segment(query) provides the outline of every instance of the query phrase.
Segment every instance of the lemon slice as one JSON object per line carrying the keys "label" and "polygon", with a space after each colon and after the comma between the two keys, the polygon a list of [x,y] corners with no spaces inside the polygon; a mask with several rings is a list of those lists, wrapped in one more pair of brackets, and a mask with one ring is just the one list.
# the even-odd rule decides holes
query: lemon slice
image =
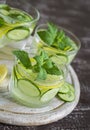
{"label": "lemon slice", "polygon": [[56,55],[54,54],[60,54],[58,53],[63,54],[65,54],[65,52],[59,49],[57,49],[53,47],[43,47],[43,49],[47,52],[49,52],[47,53],[51,55],[52,54]]}
{"label": "lemon slice", "polygon": [[34,66],[36,64],[36,60],[34,58],[30,58],[32,66],[33,65]]}
{"label": "lemon slice", "polygon": [[4,80],[6,76],[8,71],[7,72],[7,68],[5,64],[1,64],[0,67],[0,83]]}
{"label": "lemon slice", "polygon": [[47,89],[59,88],[64,84],[64,80],[61,81],[61,82],[56,85],[47,86],[43,85],[42,86],[38,85],[38,86],[40,90],[44,89],[49,90]]}

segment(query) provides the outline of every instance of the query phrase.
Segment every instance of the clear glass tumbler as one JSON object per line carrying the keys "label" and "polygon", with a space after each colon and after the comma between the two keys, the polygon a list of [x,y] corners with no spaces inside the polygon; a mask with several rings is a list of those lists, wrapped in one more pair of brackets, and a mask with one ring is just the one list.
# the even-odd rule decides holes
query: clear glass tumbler
{"label": "clear glass tumbler", "polygon": [[[34,57],[30,57],[31,63],[34,69],[28,69],[25,67],[23,65],[19,60],[16,60],[14,65],[13,68],[10,82],[9,87],[10,92],[13,98],[19,102],[17,103],[20,103],[30,107],[34,107],[34,108],[38,107],[42,107],[47,105],[57,94],[60,88],[64,83],[65,79],[66,69],[63,65],[63,68],[59,66],[60,72],[60,74],[58,75],[51,74],[47,73],[47,78],[45,79],[37,79],[38,73],[39,72],[33,70],[36,68],[36,59]],[[29,52],[29,56],[31,55]],[[44,63],[45,65],[45,60]]]}
{"label": "clear glass tumbler", "polygon": [[[67,48],[61,49],[56,47],[56,44],[58,44],[56,40],[55,46],[53,45],[50,46],[47,42],[43,42],[45,41],[40,37],[40,35],[42,32],[47,30],[48,28],[47,24],[43,24],[38,26],[37,27],[35,31],[35,33],[33,39],[33,44],[36,48],[35,51],[36,54],[38,50],[39,52],[40,47],[41,48],[47,52],[48,52],[48,53],[52,58],[52,60],[56,61],[54,62],[60,65],[62,64],[63,66],[63,64],[68,65],[70,64],[78,52],[80,48],[81,44],[78,38],[70,31],[64,28],[59,26],[59,28],[57,25],[57,27],[61,33],[64,32],[64,34],[68,39],[69,42],[73,48],[73,49],[67,47],[69,46],[64,46]],[[61,40],[59,44],[62,44],[62,39],[65,39],[63,38],[59,39]],[[31,53],[33,53],[33,50],[31,50]],[[47,37],[48,40],[49,36],[49,34]],[[67,39],[63,40],[63,44],[65,40]],[[32,46],[31,47],[32,49]]]}
{"label": "clear glass tumbler", "polygon": [[30,38],[31,35],[36,25],[37,21],[38,21],[40,16],[38,10],[31,6],[31,4],[26,1],[18,0],[7,0],[5,5],[5,0],[1,1],[0,2],[0,60],[11,60],[13,59],[12,52],[13,50],[18,49],[24,49],[25,46]]}

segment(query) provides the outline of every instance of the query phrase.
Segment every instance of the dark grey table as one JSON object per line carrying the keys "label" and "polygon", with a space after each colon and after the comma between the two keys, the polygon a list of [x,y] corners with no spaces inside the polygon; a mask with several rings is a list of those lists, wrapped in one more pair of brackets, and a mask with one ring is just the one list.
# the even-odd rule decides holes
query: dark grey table
{"label": "dark grey table", "polygon": [[[27,1],[37,8],[40,12],[41,16],[40,22],[38,23],[48,22],[46,21],[51,21],[57,24],[58,25],[63,26],[70,30],[77,35],[80,40],[81,40],[81,44],[82,46],[77,56],[73,62],[72,65],[74,68],[77,74],[80,81],[81,87],[81,95],[80,100],[77,106],[72,113],[63,119],[53,123],[47,125],[35,127],[28,127],[16,126],[5,124],[0,123],[0,130],[90,130],[90,0],[25,0],[26,1]],[[24,0],[23,0],[21,1],[23,2]]]}

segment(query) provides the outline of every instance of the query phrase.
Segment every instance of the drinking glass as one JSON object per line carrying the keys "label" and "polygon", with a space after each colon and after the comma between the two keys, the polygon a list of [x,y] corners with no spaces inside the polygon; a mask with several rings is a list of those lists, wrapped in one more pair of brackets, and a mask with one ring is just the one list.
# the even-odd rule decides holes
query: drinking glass
{"label": "drinking glass", "polygon": [[[26,1],[18,0],[7,0],[6,3],[8,6],[3,5],[5,2],[5,0],[1,0],[0,3],[0,60],[13,60],[12,51],[16,49],[24,49],[26,44],[27,44],[28,40],[29,40],[32,33],[40,16],[38,10],[31,6],[31,4]],[[25,20],[26,19],[28,20]]]}
{"label": "drinking glass", "polygon": [[[59,75],[58,76],[56,75],[47,74],[47,78],[44,80],[41,79],[37,80],[37,77],[38,73],[33,71],[31,70],[33,69],[26,69],[19,60],[16,59],[13,68],[11,76],[10,84],[9,85],[9,90],[13,98],[18,101],[18,103],[24,104],[25,105],[29,107],[33,107],[33,108],[46,106],[57,94],[59,90],[59,88],[64,84],[66,69],[63,65],[63,68],[59,66],[59,68],[62,73]],[[36,64],[35,59],[32,57],[30,57],[32,62],[30,62],[34,65]],[[31,56],[30,51],[28,51],[29,55],[30,56]]]}
{"label": "drinking glass", "polygon": [[[32,46],[35,46],[36,48],[34,52],[37,53],[37,50],[38,52],[40,48],[44,48],[42,49],[45,50],[50,56],[51,54],[51,56],[57,64],[61,64],[64,65],[62,64],[68,65],[70,64],[78,52],[80,48],[81,44],[78,38],[70,31],[64,28],[59,26],[58,29],[64,31],[65,35],[70,38],[69,41],[70,39],[70,43],[71,41],[74,47],[74,49],[72,50],[67,50],[67,51],[55,48],[55,47],[49,45],[42,40],[38,33],[38,32],[43,31],[44,31],[48,28],[47,25],[48,24],[42,24],[38,26],[37,27],[35,31],[35,33],[33,39],[33,44],[31,46],[32,49]],[[31,53],[33,53],[33,50],[31,50]]]}

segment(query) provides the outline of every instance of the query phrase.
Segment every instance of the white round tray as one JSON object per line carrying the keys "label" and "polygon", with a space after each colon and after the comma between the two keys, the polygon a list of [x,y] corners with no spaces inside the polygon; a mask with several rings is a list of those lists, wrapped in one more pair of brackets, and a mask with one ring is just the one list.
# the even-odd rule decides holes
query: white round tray
{"label": "white round tray", "polygon": [[5,123],[12,124],[12,125],[29,126],[33,126],[42,125],[57,121],[63,118],[72,112],[73,110],[76,106],[79,100],[80,94],[80,85],[77,76],[75,72],[71,66],[68,67],[69,71],[68,78],[67,77],[68,82],[72,83],[74,85],[75,89],[75,100],[73,102],[67,103],[63,102],[56,98],[53,99],[48,106],[41,108],[29,108],[25,106],[19,104],[13,100],[10,96],[9,92],[0,93],[0,122]]}

